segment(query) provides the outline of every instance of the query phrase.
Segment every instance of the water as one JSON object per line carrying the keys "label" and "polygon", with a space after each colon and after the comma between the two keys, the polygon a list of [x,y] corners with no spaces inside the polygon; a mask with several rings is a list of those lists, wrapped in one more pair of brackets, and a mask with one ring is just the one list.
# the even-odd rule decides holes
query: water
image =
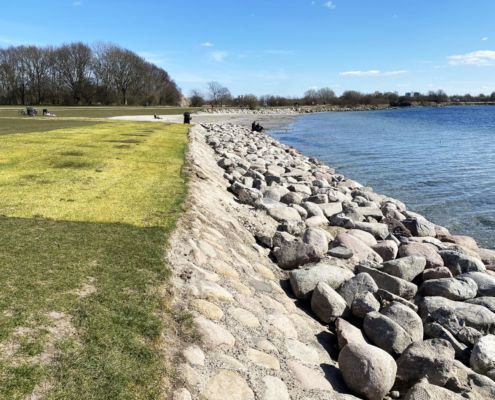
{"label": "water", "polygon": [[484,247],[495,248],[495,107],[485,106],[418,108],[363,112],[309,114],[300,117],[286,129],[273,130],[269,133],[282,142],[293,146],[308,156],[316,156],[346,176],[374,189],[378,193],[385,194],[405,202],[409,209],[421,213],[433,222],[446,227],[453,233],[473,236]]}

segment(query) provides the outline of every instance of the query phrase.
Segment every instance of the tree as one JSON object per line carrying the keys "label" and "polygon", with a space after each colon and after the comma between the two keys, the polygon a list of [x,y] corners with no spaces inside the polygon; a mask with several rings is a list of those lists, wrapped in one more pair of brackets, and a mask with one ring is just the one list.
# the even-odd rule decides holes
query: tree
{"label": "tree", "polygon": [[317,91],[316,96],[319,102],[323,104],[330,104],[334,101],[336,97],[334,92],[332,89],[328,88],[322,88]]}
{"label": "tree", "polygon": [[207,83],[208,95],[209,99],[213,105],[218,105],[218,104],[222,105],[229,102],[232,96],[228,88],[224,87],[219,83],[215,81]]}
{"label": "tree", "polygon": [[192,90],[189,97],[190,105],[193,107],[201,107],[205,104],[205,100],[203,95],[197,90]]}
{"label": "tree", "polygon": [[251,94],[247,94],[245,95],[241,95],[236,98],[234,102],[237,106],[242,107],[246,107],[252,110],[256,109],[258,107],[259,103],[258,99],[255,95]]}

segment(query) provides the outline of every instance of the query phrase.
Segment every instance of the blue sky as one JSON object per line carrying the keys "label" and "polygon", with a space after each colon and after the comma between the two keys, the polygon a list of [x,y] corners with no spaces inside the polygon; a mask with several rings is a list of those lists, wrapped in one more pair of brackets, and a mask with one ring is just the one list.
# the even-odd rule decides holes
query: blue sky
{"label": "blue sky", "polygon": [[191,89],[204,89],[207,82],[214,80],[226,85],[234,95],[247,93],[262,94],[301,95],[309,88],[332,87],[338,94],[345,90],[407,92],[443,89],[449,93],[492,93],[495,89],[495,0],[485,0],[207,0],[178,1],[174,0],[35,0],[2,0],[1,4],[0,25],[0,47],[22,44],[55,45],[73,41],[81,41],[90,44],[100,41],[111,42],[130,49],[167,70],[187,95]]}

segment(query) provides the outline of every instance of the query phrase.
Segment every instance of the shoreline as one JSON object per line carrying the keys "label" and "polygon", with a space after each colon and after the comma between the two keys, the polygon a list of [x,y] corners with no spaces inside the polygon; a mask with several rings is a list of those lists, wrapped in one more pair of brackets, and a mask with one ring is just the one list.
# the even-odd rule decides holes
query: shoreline
{"label": "shoreline", "polygon": [[[408,211],[402,202],[376,193],[267,135],[255,133],[241,126],[223,123],[198,125],[191,129],[189,155],[190,189],[186,211],[172,240],[168,255],[173,274],[176,310],[191,310],[199,341],[186,343],[179,353],[181,386],[176,392],[176,399],[204,398],[281,399],[295,398],[324,399],[331,394],[337,399],[376,398],[362,389],[364,382],[356,382],[363,375],[368,386],[382,397],[388,393],[398,399],[425,388],[455,398],[461,394],[472,399],[492,398],[495,394],[495,381],[470,369],[481,370],[468,357],[478,352],[477,342],[495,332],[495,308],[481,299],[495,295],[495,252],[479,249],[472,238],[453,235],[419,215]],[[438,365],[423,361],[432,353],[446,365],[439,382],[435,377]],[[361,372],[353,360],[366,360],[369,369]],[[415,348],[417,361],[408,364],[409,347]],[[458,321],[459,317],[474,336],[468,339]],[[440,389],[444,381],[457,382]],[[404,378],[405,367],[413,378]],[[389,365],[386,371],[380,370],[379,365]],[[448,283],[439,290],[439,281]]]}

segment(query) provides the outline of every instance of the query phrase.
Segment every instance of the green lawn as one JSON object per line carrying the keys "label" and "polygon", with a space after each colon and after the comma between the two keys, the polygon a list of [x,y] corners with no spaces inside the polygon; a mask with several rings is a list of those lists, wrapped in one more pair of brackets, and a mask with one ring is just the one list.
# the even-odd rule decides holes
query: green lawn
{"label": "green lawn", "polygon": [[171,327],[163,324],[167,306],[163,294],[169,274],[164,261],[166,241],[180,213],[185,193],[185,180],[182,171],[187,140],[187,128],[181,125],[74,120],[74,126],[64,120],[56,130],[46,130],[42,122],[34,132],[0,135],[0,275],[3,279],[0,294],[0,399],[24,399],[32,393],[44,399],[162,399],[165,379],[173,372],[164,363],[162,338]]}

